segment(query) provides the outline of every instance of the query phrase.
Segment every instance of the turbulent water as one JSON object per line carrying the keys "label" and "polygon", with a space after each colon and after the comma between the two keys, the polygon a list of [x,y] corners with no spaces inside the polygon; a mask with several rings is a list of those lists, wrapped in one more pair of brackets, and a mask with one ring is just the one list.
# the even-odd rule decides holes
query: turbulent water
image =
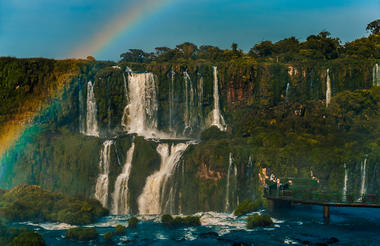
{"label": "turbulent water", "polygon": [[[170,229],[161,225],[159,216],[154,215],[148,216],[137,216],[140,221],[137,229],[128,229],[125,235],[119,236],[115,235],[112,240],[117,245],[224,245],[228,246],[239,243],[258,246],[289,245],[380,245],[380,215],[372,209],[354,208],[331,208],[331,216],[329,224],[324,224],[321,207],[308,207],[300,206],[294,209],[269,213],[274,222],[274,227],[266,228],[246,229],[246,216],[236,217],[231,214],[225,213],[206,212],[194,214],[200,217],[202,227],[187,227],[175,229]],[[130,216],[108,216],[87,227],[95,227],[100,234],[97,240],[89,242],[77,242],[66,239],[64,235],[67,229],[73,227],[67,224],[51,223],[36,224],[32,223],[20,223],[15,226],[25,226],[41,234],[48,245],[60,246],[89,245],[104,245],[104,232],[114,231],[114,227],[119,224],[127,226]],[[331,244],[334,240],[337,243]],[[267,211],[259,211],[262,213]]]}
{"label": "turbulent water", "polygon": [[97,109],[93,83],[90,80],[87,85],[87,99],[86,122],[86,135],[90,136],[94,136],[98,137],[99,135],[98,125],[97,118]]}
{"label": "turbulent water", "polygon": [[147,178],[145,186],[142,193],[138,199],[139,211],[140,214],[160,214],[162,211],[162,205],[166,202],[163,199],[166,191],[169,192],[171,191],[166,187],[167,182],[172,175],[183,153],[186,149],[190,143],[184,143],[174,144],[170,145],[165,143],[166,144],[158,144],[157,151],[161,157],[161,163],[159,171],[156,172]]}
{"label": "turbulent water", "polygon": [[331,82],[329,73],[329,69],[327,69],[326,74],[326,106],[327,108],[331,101]]}
{"label": "turbulent water", "polygon": [[126,160],[126,161],[122,170],[122,172],[117,178],[115,183],[115,187],[113,195],[113,199],[112,212],[114,214],[128,214],[129,212],[128,199],[128,183],[131,171],[133,157],[135,146],[133,142],[127,153]]}
{"label": "turbulent water", "polygon": [[101,202],[101,203],[104,207],[108,207],[108,201],[109,179],[109,175],[111,148],[113,141],[111,140],[107,140],[103,143],[103,147],[100,154],[99,169],[99,175],[97,179],[95,190],[95,198]]}
{"label": "turbulent water", "polygon": [[215,65],[213,68],[214,83],[214,87],[213,90],[214,90],[213,94],[214,104],[214,108],[212,112],[211,113],[211,125],[216,126],[222,131],[225,131],[226,129],[226,125],[223,117],[220,110],[219,94],[218,77],[217,67]]}

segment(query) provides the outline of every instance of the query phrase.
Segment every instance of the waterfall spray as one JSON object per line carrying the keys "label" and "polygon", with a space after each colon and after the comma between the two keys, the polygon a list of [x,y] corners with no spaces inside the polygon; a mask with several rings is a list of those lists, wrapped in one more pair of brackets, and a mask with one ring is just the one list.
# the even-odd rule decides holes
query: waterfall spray
{"label": "waterfall spray", "polygon": [[139,211],[140,214],[161,214],[162,210],[162,205],[166,203],[163,201],[168,180],[172,175],[175,169],[179,162],[182,155],[190,143],[181,143],[174,145],[173,143],[170,147],[167,143],[163,144],[159,144],[157,147],[157,151],[161,157],[161,161],[160,170],[148,177],[142,193],[138,199]]}
{"label": "waterfall spray", "polygon": [[97,111],[95,95],[94,90],[94,86],[90,80],[87,85],[87,103],[86,124],[86,135],[90,136],[94,136],[98,137],[99,135],[98,125],[97,120]]}
{"label": "waterfall spray", "polygon": [[108,203],[108,189],[109,181],[110,159],[111,147],[113,143],[113,141],[111,140],[107,140],[103,143],[103,147],[100,154],[99,169],[99,176],[98,176],[96,185],[95,190],[95,198],[100,201],[100,203],[104,206],[102,207],[107,207]]}
{"label": "waterfall spray", "polygon": [[133,156],[135,147],[135,143],[133,142],[131,146],[127,152],[126,159],[126,161],[122,170],[122,172],[117,178],[115,183],[115,187],[113,195],[113,200],[112,213],[115,214],[128,214],[129,212],[128,199],[128,183],[131,171],[132,165]]}
{"label": "waterfall spray", "polygon": [[331,99],[331,82],[329,74],[329,69],[327,69],[326,74],[326,109],[330,103]]}
{"label": "waterfall spray", "polygon": [[214,90],[213,94],[214,102],[214,108],[212,112],[211,111],[211,116],[212,122],[211,120],[211,125],[217,126],[221,131],[225,131],[227,129],[226,128],[223,116],[221,115],[219,101],[219,97],[218,80],[218,76],[217,67],[215,66],[213,67],[214,83]]}
{"label": "waterfall spray", "polygon": [[225,211],[228,212],[230,208],[230,177],[233,170],[232,171],[233,161],[232,154],[230,151],[229,156],[229,165],[227,175],[226,192]]}

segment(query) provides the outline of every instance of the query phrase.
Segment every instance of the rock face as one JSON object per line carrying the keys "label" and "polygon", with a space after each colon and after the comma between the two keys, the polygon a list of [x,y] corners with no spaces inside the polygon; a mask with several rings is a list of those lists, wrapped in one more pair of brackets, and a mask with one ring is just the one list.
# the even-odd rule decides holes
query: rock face
{"label": "rock face", "polygon": [[[376,166],[380,151],[376,140],[379,136],[378,123],[380,90],[373,86],[373,64],[363,64],[331,62],[327,64],[291,64],[268,63],[174,64],[162,63],[140,64],[119,64],[120,69],[113,68],[115,63],[83,62],[68,77],[68,81],[48,107],[41,106],[33,112],[32,124],[0,160],[2,168],[0,186],[7,188],[23,183],[36,184],[51,190],[90,197],[98,197],[108,209],[113,209],[117,197],[119,209],[114,209],[114,213],[138,212],[187,213],[212,210],[226,211],[226,190],[228,186],[228,210],[232,211],[240,201],[260,196],[262,191],[259,181],[259,172],[263,168],[279,177],[293,176],[309,177],[310,171],[332,190],[342,191],[344,185],[346,194],[358,198],[363,190],[369,193],[380,188],[380,171]],[[180,144],[186,145],[167,172],[163,173],[162,153],[158,151],[160,145],[175,146]],[[153,210],[142,209],[138,201],[144,190],[153,190],[159,200]],[[113,141],[107,148],[107,183],[107,192],[100,192],[99,177],[105,175],[101,154],[107,141]],[[1,74],[11,86],[20,80],[33,81],[34,77],[22,72],[19,78],[14,78],[6,73]],[[366,157],[365,189],[362,189],[361,166]],[[54,78],[51,71],[37,70],[41,78]],[[218,123],[213,124],[213,116],[215,111],[215,98],[218,98]],[[11,71],[18,59],[8,59],[4,66]],[[161,173],[159,182],[148,182],[156,173]],[[223,131],[205,131],[210,125],[214,125]],[[230,155],[233,156],[233,168],[229,173]],[[329,89],[326,82],[326,69],[329,69]],[[9,121],[5,118],[0,121],[3,128]],[[190,139],[201,139],[200,143],[189,143]],[[123,178],[127,184],[120,185],[121,175],[129,178]],[[326,97],[327,93],[330,107],[326,108]],[[151,183],[161,187],[146,187]],[[127,162],[129,171],[123,170]],[[173,154],[168,147],[168,157]]]}

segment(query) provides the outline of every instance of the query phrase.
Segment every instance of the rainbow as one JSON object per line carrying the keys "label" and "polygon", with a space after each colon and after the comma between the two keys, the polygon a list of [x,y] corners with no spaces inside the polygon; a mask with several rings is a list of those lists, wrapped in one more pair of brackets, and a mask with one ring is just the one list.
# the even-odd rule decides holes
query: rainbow
{"label": "rainbow", "polygon": [[[100,53],[100,52],[123,34],[129,31],[151,15],[159,11],[175,0],[136,0],[134,4],[124,6],[120,9],[127,9],[122,14],[118,15],[105,24],[95,35],[75,49],[68,57],[75,58],[84,58],[88,56],[94,56]],[[38,126],[28,123],[40,115],[46,114],[49,108],[53,106],[51,103],[47,103],[40,111],[28,114],[29,113],[15,121],[11,121],[1,128],[0,129],[0,178],[4,178],[5,170],[4,171],[5,162],[12,161],[9,157],[10,153],[20,152],[25,149],[31,136],[34,136],[40,132]],[[55,98],[59,96],[63,89],[64,85],[63,84],[48,96],[51,98]],[[73,78],[68,78],[67,82],[71,80]]]}
{"label": "rainbow", "polygon": [[77,58],[84,58],[88,56],[93,56],[98,54],[111,43],[118,38],[123,34],[127,32],[133,28],[148,16],[153,13],[157,12],[175,0],[138,0],[137,3],[132,6],[129,6],[125,12],[110,21],[98,32],[86,42],[76,49],[73,52],[70,57]]}

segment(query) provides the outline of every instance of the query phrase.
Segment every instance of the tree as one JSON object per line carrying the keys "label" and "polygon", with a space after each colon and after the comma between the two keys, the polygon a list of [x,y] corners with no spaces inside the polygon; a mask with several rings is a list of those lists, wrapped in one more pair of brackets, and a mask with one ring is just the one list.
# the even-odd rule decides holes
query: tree
{"label": "tree", "polygon": [[378,20],[375,20],[368,24],[366,28],[367,31],[372,33],[373,34],[380,34],[380,19],[376,19]]}
{"label": "tree", "polygon": [[235,54],[237,51],[238,44],[234,43],[232,43],[232,50]]}
{"label": "tree", "polygon": [[255,45],[249,52],[250,55],[257,55],[261,57],[266,57],[270,56],[274,53],[275,49],[275,48],[274,44],[270,41],[264,41],[260,43]]}
{"label": "tree", "polygon": [[191,56],[195,55],[198,50],[197,46],[196,45],[189,42],[186,42],[182,44],[176,46],[183,55],[186,59],[193,57]]}

